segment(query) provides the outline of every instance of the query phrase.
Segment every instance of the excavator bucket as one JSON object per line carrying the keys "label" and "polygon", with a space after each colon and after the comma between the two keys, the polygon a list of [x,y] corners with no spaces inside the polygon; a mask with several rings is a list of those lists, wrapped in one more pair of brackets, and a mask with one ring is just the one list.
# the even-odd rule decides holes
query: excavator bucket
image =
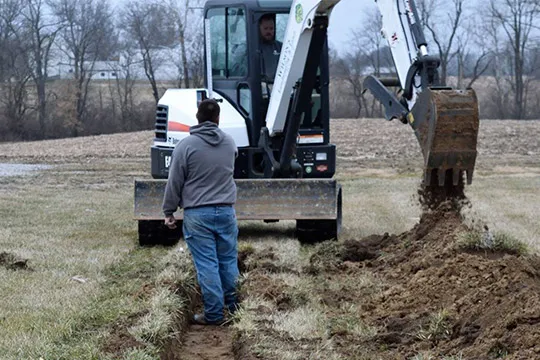
{"label": "excavator bucket", "polygon": [[456,186],[461,183],[464,174],[466,174],[468,184],[471,184],[477,155],[477,139],[479,124],[478,102],[474,90],[452,90],[426,89],[420,93],[412,110],[408,115],[408,121],[413,128],[421,147],[424,158],[424,186]]}

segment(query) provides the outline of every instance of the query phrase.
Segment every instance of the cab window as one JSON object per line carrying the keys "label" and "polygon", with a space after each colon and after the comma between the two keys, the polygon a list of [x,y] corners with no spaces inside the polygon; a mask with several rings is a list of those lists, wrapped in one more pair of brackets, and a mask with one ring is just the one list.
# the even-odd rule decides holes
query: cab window
{"label": "cab window", "polygon": [[208,10],[207,15],[210,37],[210,54],[212,66],[212,77],[217,78],[242,77],[246,76],[248,71],[247,36],[247,31],[245,11],[243,8],[234,8],[217,8]]}

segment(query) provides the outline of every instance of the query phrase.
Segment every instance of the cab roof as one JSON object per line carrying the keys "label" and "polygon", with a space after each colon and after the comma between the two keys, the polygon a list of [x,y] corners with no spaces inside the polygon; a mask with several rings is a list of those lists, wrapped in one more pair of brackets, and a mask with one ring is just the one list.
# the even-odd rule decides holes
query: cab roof
{"label": "cab roof", "polygon": [[258,10],[263,11],[278,11],[289,10],[294,0],[208,0],[205,5],[205,12],[207,8],[220,7],[232,7],[240,5],[246,6],[249,10],[258,11]]}

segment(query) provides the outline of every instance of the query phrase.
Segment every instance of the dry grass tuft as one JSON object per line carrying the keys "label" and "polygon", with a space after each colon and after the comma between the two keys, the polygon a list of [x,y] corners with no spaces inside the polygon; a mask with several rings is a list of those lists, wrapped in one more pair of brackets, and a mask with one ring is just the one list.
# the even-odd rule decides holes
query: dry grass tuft
{"label": "dry grass tuft", "polygon": [[525,255],[530,253],[529,246],[525,243],[512,236],[502,232],[492,233],[488,230],[483,232],[477,231],[472,231],[460,234],[457,243],[458,247],[465,250],[484,251],[500,252],[518,255]]}
{"label": "dry grass tuft", "polygon": [[430,315],[426,326],[422,327],[418,333],[417,337],[422,340],[426,340],[432,342],[436,342],[442,339],[447,339],[451,334],[450,312],[446,309],[443,309],[438,312],[434,314]]}

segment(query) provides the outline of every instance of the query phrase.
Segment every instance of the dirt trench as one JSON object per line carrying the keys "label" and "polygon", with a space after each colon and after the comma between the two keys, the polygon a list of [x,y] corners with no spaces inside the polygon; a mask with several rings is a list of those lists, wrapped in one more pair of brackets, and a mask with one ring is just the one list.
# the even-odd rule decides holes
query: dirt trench
{"label": "dirt trench", "polygon": [[[378,359],[388,360],[425,358],[438,359],[540,359],[540,257],[522,254],[510,250],[482,250],[459,247],[460,235],[472,231],[464,222],[460,210],[471,205],[460,186],[420,188],[418,194],[423,211],[419,223],[409,231],[398,235],[384,234],[337,242],[331,241],[310,248],[309,264],[300,269],[284,266],[272,246],[240,253],[240,268],[249,275],[243,287],[243,296],[260,297],[273,304],[273,308],[262,307],[255,309],[257,334],[246,334],[227,326],[211,326],[185,325],[179,334],[160,355],[163,360],[242,359],[280,359],[279,355],[266,357],[257,352],[256,348],[283,348],[299,358],[311,358],[331,341],[334,347],[325,354],[347,359],[360,359],[366,354]],[[272,320],[310,303],[315,297],[324,310],[327,339],[293,339],[277,329]],[[289,274],[307,279],[311,284],[310,292],[303,293],[271,274]],[[348,326],[348,322],[371,330],[359,335],[358,327]],[[367,284],[360,282],[367,277],[373,282]],[[254,338],[259,339],[255,348]]]}
{"label": "dirt trench", "polygon": [[214,326],[192,325],[182,335],[182,342],[169,347],[162,355],[160,359],[167,360],[231,360],[235,359],[233,351],[233,342],[231,329],[227,326]]}
{"label": "dirt trench", "polygon": [[[182,315],[178,316],[170,337],[161,341],[159,358],[163,360],[235,360],[233,348],[233,336],[229,323],[219,326],[210,325],[206,326],[191,324],[189,320],[194,312],[202,312],[202,306],[199,296],[194,293],[185,293],[185,298],[190,298],[188,305],[182,311]],[[139,341],[130,333],[129,329],[136,325],[149,311],[144,311],[139,313],[135,313],[113,325],[109,335],[102,346],[102,350],[114,358],[122,359],[126,351],[145,348],[145,344]],[[154,289],[151,284],[147,284],[135,295],[139,297],[149,297]]]}

